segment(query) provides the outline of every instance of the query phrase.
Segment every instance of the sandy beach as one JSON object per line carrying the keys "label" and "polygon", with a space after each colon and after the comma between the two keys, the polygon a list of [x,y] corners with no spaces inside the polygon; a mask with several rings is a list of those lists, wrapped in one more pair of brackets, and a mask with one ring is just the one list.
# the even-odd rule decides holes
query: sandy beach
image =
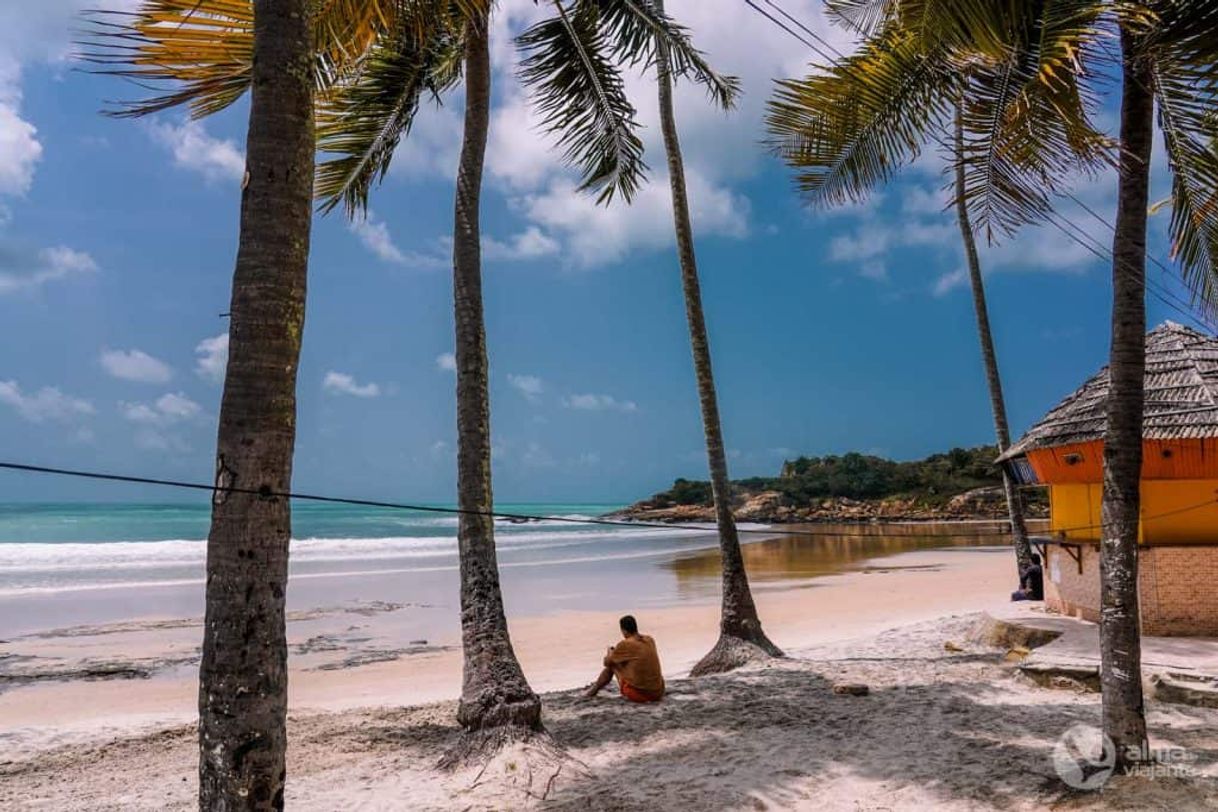
{"label": "sandy beach", "polygon": [[[961,546],[858,559],[835,574],[757,579],[757,600],[771,636],[792,658],[720,677],[687,680],[688,667],[714,643],[718,607],[712,593],[637,611],[644,630],[658,638],[671,697],[656,707],[633,707],[610,695],[582,704],[575,690],[593,677],[603,648],[614,640],[617,612],[599,609],[511,615],[512,636],[527,676],[544,698],[546,724],[562,755],[531,749],[505,752],[479,775],[440,771],[434,765],[458,732],[453,721],[462,665],[455,627],[424,640],[408,638],[406,617],[443,610],[368,599],[294,610],[289,629],[292,663],[288,803],[300,809],[475,809],[486,808],[705,809],[1108,808],[1112,794],[1074,794],[1055,776],[1050,755],[1055,742],[1073,723],[1099,723],[1098,695],[1041,688],[1017,676],[1000,651],[970,641],[981,612],[1002,605],[1011,581],[1010,550],[992,546]],[[0,649],[9,660],[0,701],[0,806],[7,808],[104,809],[189,809],[195,794],[194,670],[199,631],[197,620],[159,618],[71,627],[17,636]],[[1157,741],[1188,748],[1207,777],[1121,781],[1134,787],[1120,796],[1127,808],[1218,808],[1212,766],[1218,753],[1218,710],[1151,705],[1151,727]],[[870,685],[868,697],[837,696],[831,687],[846,681]],[[781,548],[753,544],[751,565]]]}

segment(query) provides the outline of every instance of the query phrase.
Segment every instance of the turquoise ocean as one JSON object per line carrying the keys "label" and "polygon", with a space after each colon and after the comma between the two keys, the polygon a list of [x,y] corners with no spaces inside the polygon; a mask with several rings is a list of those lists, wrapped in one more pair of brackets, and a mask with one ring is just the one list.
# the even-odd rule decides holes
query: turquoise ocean
{"label": "turquoise ocean", "polygon": [[[79,503],[0,504],[0,597],[16,597],[23,594],[184,585],[202,582],[210,508],[206,502],[150,504]],[[434,572],[456,568],[456,516],[430,512],[302,503],[293,506],[292,575],[297,576],[375,572],[384,570]],[[507,568],[549,564],[610,562],[706,549],[715,545],[714,532],[587,525],[542,519],[523,523],[500,520],[495,523],[500,566]],[[502,504],[496,510],[507,513],[579,519],[600,516],[621,505],[586,503],[582,504]]]}

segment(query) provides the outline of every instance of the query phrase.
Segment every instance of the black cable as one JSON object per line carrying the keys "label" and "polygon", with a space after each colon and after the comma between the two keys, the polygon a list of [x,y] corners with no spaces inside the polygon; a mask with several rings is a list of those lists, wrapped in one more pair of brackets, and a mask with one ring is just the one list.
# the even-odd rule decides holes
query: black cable
{"label": "black cable", "polygon": [[[671,530],[686,530],[704,533],[717,532],[716,527],[669,523],[558,516],[541,516],[493,511],[479,511],[454,508],[289,492],[279,492],[266,488],[248,488],[210,485],[174,480],[78,470],[0,461],[0,469],[117,482],[154,485],[201,491],[251,495],[263,498],[285,498],[305,501],[457,515],[470,515],[521,521],[549,521],[572,524]],[[875,537],[876,533],[815,532],[808,530],[738,529],[737,533],[776,536]],[[995,533],[918,533],[920,538],[991,538]],[[1200,509],[1216,503],[1216,498],[1194,505],[1142,518],[1143,522]],[[1055,534],[1102,529],[1102,524],[1057,528]],[[995,518],[995,523],[1007,521]]]}
{"label": "black cable", "polygon": [[[837,56],[836,60],[778,19],[760,7],[752,0],[743,0],[748,6],[781,28],[820,57],[830,62],[844,61],[847,57],[812,29],[784,9],[773,0],[764,0],[767,4],[800,29],[816,39]],[[1197,315],[1196,308],[1169,291],[1153,284],[1149,278],[1144,281],[1149,292],[1171,310],[1203,330],[1213,332],[1213,327],[1206,317]],[[1069,192],[1068,197],[1111,230],[1115,231],[1115,227],[1100,215]],[[1103,261],[1111,261],[1111,255],[1105,256],[1067,232],[1062,226],[1054,223],[1057,228]],[[1147,251],[1147,259],[1163,271],[1170,272],[1169,268],[1156,257]]]}

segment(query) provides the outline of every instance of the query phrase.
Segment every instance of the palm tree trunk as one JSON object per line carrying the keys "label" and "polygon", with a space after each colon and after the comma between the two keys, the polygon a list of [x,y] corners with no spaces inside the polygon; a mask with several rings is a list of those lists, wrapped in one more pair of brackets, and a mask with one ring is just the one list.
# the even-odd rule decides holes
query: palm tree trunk
{"label": "palm tree trunk", "polygon": [[[956,207],[973,297],[974,308],[999,452],[1003,452],[1010,446],[1010,435],[1002,388],[990,326],[985,291],[975,239],[965,200],[965,175],[963,163],[963,127],[960,111],[958,107],[955,118],[955,138],[954,145],[956,153],[955,186]],[[1028,537],[1022,502],[1015,484],[1006,467],[1002,466],[1003,487],[1008,507],[1019,578],[1032,563],[1032,552]]]}
{"label": "palm tree trunk", "polygon": [[[216,487],[251,489],[269,494],[290,491],[296,420],[295,389],[304,318],[314,164],[312,29],[306,0],[256,0],[251,104],[247,140],[246,179],[241,202],[239,243],[232,289],[229,354],[218,425]],[[205,626],[199,689],[199,808],[208,810],[283,809],[285,773],[287,684],[287,654],[284,610],[291,521],[289,501],[282,497],[215,491],[208,542]]]}
{"label": "palm tree trunk", "polygon": [[1147,742],[1142,684],[1138,595],[1138,556],[1145,350],[1145,263],[1149,175],[1153,128],[1153,96],[1148,62],[1136,54],[1136,36],[1122,25],[1122,84],[1118,202],[1113,249],[1113,308],[1104,461],[1102,509],[1100,640],[1103,730],[1116,746],[1119,765],[1140,760]]}
{"label": "palm tree trunk", "polygon": [[[708,339],[703,312],[686,188],[683,161],[676,127],[672,96],[672,82],[668,47],[659,39],[658,79],[661,128],[665,145],[670,178],[677,251],[680,264],[693,359],[699,395],[722,560],[722,604],[719,642],[690,672],[695,676],[725,671],[739,666],[759,653],[782,657],[782,652],[765,635],[751,594],[731,505],[731,493]],[[662,13],[663,0],[656,0],[655,5]]]}
{"label": "palm tree trunk", "polygon": [[454,303],[456,334],[458,465],[459,542],[464,673],[458,720],[468,732],[481,732],[498,741],[525,736],[541,729],[540,701],[527,683],[511,645],[504,611],[497,564],[492,512],[491,463],[487,353],[482,301],[479,216],[482,175],[489,125],[491,82],[487,19],[469,23],[465,75],[466,101],[464,135],[457,180],[454,241]]}

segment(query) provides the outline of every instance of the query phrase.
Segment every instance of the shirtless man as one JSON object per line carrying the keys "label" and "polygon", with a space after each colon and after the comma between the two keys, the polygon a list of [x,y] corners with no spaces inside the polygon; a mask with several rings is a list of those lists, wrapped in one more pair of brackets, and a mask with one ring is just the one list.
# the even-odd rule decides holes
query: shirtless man
{"label": "shirtless man", "polygon": [[616,676],[622,696],[630,701],[642,703],[659,701],[664,695],[665,685],[654,639],[649,636],[639,634],[636,618],[626,614],[619,622],[623,639],[609,650],[603,661],[604,668],[594,684],[585,693],[586,698],[592,698]]}

